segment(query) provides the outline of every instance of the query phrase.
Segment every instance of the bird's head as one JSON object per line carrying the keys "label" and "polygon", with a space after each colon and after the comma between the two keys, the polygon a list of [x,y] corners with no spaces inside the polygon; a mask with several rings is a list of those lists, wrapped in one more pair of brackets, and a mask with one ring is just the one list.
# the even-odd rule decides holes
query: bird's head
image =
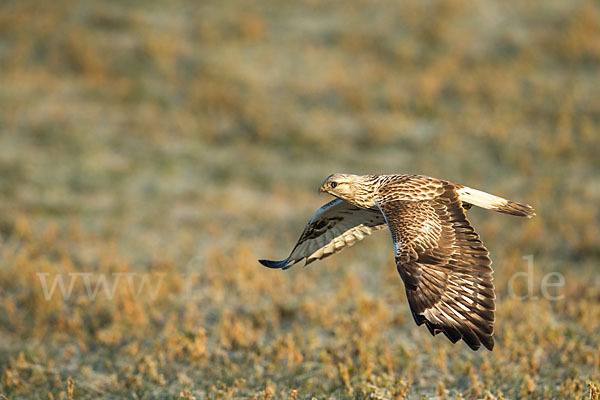
{"label": "bird's head", "polygon": [[367,176],[361,176],[349,174],[333,174],[325,179],[318,192],[325,192],[344,200],[362,207],[369,207],[373,205],[373,192],[369,188],[369,182],[367,182]]}

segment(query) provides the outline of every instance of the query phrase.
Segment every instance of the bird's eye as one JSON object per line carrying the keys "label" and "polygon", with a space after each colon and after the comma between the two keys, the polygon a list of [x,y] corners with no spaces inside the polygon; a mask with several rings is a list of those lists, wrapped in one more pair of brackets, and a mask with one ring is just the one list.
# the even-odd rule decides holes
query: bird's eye
{"label": "bird's eye", "polygon": [[336,187],[337,186],[337,182],[332,182],[331,181],[330,186],[332,189]]}

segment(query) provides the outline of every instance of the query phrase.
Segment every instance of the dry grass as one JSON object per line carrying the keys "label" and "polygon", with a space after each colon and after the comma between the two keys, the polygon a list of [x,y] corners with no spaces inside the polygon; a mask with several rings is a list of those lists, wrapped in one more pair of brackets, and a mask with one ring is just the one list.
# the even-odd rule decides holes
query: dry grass
{"label": "dry grass", "polygon": [[[63,0],[47,3],[8,0],[0,8],[0,398],[312,398],[598,398],[600,377],[600,274],[600,210],[600,95],[600,8],[593,1],[471,2],[465,0],[411,1],[396,5],[367,2],[214,2],[78,2]],[[529,221],[472,209],[469,216],[493,254],[498,297],[495,351],[474,353],[414,326],[392,258],[388,235],[381,233],[329,260],[283,272],[264,269],[256,258],[285,256],[311,212],[326,200],[314,192],[330,172],[413,172],[446,178],[536,206],[537,217]],[[533,300],[518,301],[509,295],[509,277],[528,268],[523,256],[533,254]],[[564,275],[563,300],[548,301],[541,290],[542,277],[554,270]],[[49,285],[58,274],[68,283],[75,276],[71,297],[63,299],[58,288],[47,301],[38,274],[46,272]],[[93,299],[87,293],[104,275],[115,288],[114,297],[100,289]],[[525,281],[518,281],[518,294],[527,292]]]}

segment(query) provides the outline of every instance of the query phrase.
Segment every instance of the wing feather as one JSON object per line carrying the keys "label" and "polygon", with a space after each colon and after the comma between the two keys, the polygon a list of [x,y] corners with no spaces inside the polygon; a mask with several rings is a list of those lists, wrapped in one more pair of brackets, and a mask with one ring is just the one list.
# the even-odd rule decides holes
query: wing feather
{"label": "wing feather", "polygon": [[281,261],[259,260],[261,264],[270,268],[278,268],[287,269],[305,258],[307,264],[334,254],[362,239],[376,231],[387,227],[385,220],[379,209],[365,209],[357,207],[341,199],[335,199],[318,209],[305,228],[289,257]]}
{"label": "wing feather", "polygon": [[380,207],[390,229],[394,245],[397,268],[405,284],[407,297],[416,325],[425,324],[433,336],[442,331],[453,343],[462,339],[475,351],[482,344],[491,351],[493,347],[493,329],[495,305],[495,297],[492,279],[491,261],[487,250],[468,221],[454,185],[445,182],[443,191],[437,198],[422,200],[397,200],[381,203]]}

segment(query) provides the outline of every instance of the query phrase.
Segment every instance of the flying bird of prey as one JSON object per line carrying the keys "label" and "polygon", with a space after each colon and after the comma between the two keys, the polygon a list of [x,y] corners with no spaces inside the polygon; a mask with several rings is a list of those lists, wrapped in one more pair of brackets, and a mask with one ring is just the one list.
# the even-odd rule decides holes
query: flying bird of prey
{"label": "flying bird of prey", "polygon": [[301,260],[307,260],[305,265],[336,253],[380,229],[389,228],[392,238],[397,269],[405,285],[408,302],[417,325],[425,324],[432,335],[442,332],[454,343],[462,338],[472,350],[477,350],[482,343],[489,350],[494,349],[493,326],[495,318],[495,297],[489,253],[464,214],[472,205],[512,215],[528,217],[535,215],[532,207],[444,180],[417,175],[369,175],[333,174],[326,179],[319,190],[337,197],[318,209],[305,228],[288,258],[281,261],[259,260],[265,267],[287,269]]}

